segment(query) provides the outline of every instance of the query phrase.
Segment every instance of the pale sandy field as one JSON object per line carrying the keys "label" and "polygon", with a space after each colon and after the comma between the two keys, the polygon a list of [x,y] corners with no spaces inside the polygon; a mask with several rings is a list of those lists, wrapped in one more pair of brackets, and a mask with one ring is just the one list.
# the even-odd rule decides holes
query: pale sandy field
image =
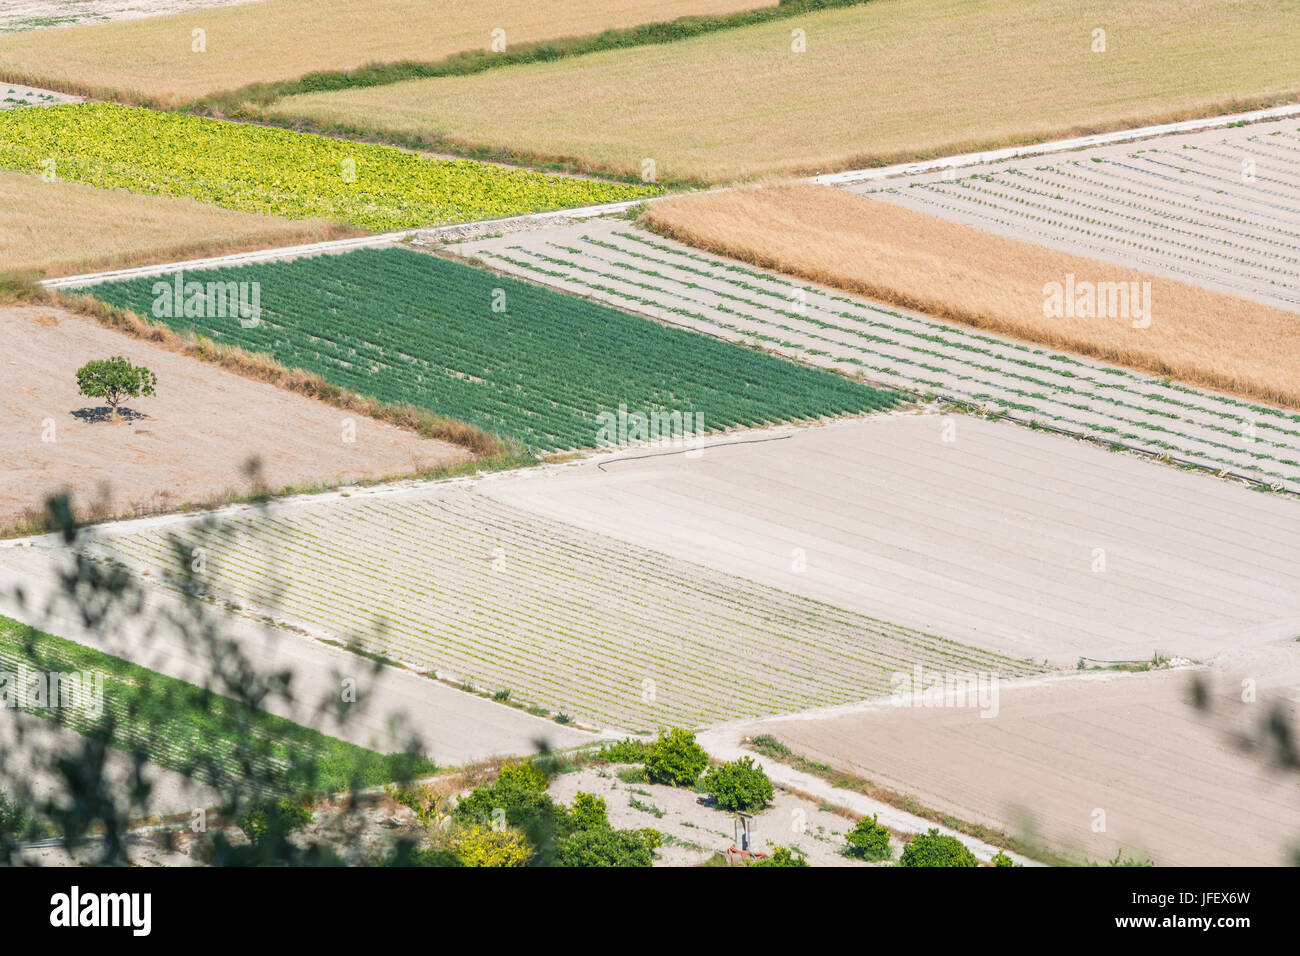
{"label": "pale sandy field", "polygon": [[93,23],[140,18],[246,2],[251,0],[7,0],[0,15],[0,32],[24,31],[74,25],[80,23]]}
{"label": "pale sandy field", "polygon": [[483,484],[484,494],[545,519],[558,520],[745,578],[987,649],[1072,667],[1080,656],[1106,660],[1143,660],[1158,652],[1206,659],[1224,650],[1300,635],[1300,504],[1047,433],[967,416],[904,414],[772,433],[790,438],[706,449],[697,459],[681,454],[541,470]]}
{"label": "pale sandy field", "polygon": [[[13,521],[32,508],[42,509],[45,497],[59,489],[70,489],[76,502],[114,514],[200,503],[232,493],[248,493],[252,488],[245,467],[251,457],[261,461],[261,479],[270,489],[398,475],[466,459],[466,450],[339,410],[102,327],[90,320],[46,307],[12,307],[0,310],[0,363],[9,398],[0,414],[0,471],[0,520]],[[123,421],[101,420],[107,410],[100,400],[78,396],[75,372],[86,361],[120,355],[148,367],[158,375],[157,396],[124,402],[132,414]],[[345,418],[355,422],[355,442],[343,442]]]}
{"label": "pale sandy field", "polygon": [[[975,709],[869,707],[755,723],[746,732],[773,734],[796,752],[916,797],[930,807],[1012,832],[1032,832],[1059,850],[1104,863],[1119,852],[1163,865],[1285,865],[1300,845],[1300,779],[1269,767],[1265,757],[1242,754],[1227,729],[1259,728],[1270,708],[1278,705],[1295,726],[1300,698],[1300,645],[1290,642],[1221,656],[1203,675],[1212,689],[1213,714],[1208,718],[1191,705],[1192,671],[1186,669],[1048,680],[1001,687],[998,716],[984,719]],[[1242,703],[1243,680],[1255,681],[1256,702]]]}

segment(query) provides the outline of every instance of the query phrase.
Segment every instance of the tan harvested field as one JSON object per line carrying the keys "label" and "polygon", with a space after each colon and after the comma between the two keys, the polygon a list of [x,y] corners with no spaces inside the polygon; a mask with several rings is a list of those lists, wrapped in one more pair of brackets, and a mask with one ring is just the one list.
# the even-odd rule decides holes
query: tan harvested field
{"label": "tan harvested field", "polygon": [[[44,497],[60,489],[71,489],[74,501],[111,515],[194,504],[252,490],[244,467],[251,457],[260,459],[262,484],[271,489],[395,476],[463,460],[470,454],[464,449],[347,412],[100,326],[93,321],[45,306],[0,308],[0,357],[8,396],[0,415],[0,524],[8,524],[44,507]],[[116,355],[151,368],[158,377],[157,396],[126,401],[131,413],[121,421],[105,420],[106,406],[78,394],[74,372],[85,362]],[[344,420],[354,421],[356,441],[344,442]]]}
{"label": "tan harvested field", "polygon": [[[819,185],[785,184],[676,197],[651,205],[645,215],[650,226],[665,235],[709,251],[959,323],[1195,385],[1290,407],[1300,407],[1300,324],[1292,311],[988,232],[899,206]],[[1094,314],[1045,314],[1046,285],[1057,282],[1063,295],[1070,281],[1076,290],[1122,282],[1127,292],[1141,289],[1142,308],[1107,305],[1107,293],[1099,291]]]}
{"label": "tan harvested field", "polygon": [[[174,106],[214,93],[239,89],[252,84],[293,79],[314,71],[349,70],[373,63],[439,60],[460,52],[489,49],[494,29],[503,29],[508,45],[599,33],[604,30],[697,15],[725,13],[771,5],[770,0],[462,0],[277,0],[191,11],[126,22],[81,26],[0,37],[0,78],[78,92],[141,99],[153,105]],[[194,53],[192,32],[198,28],[206,32],[206,52]]]}
{"label": "tan harvested field", "polygon": [[189,199],[149,196],[61,181],[46,182],[37,176],[0,170],[0,272],[28,272],[45,278],[236,252],[273,246],[315,242],[364,233],[354,228],[319,220],[297,221],[227,210]]}
{"label": "tan harvested field", "polygon": [[[901,708],[886,703],[748,724],[741,729],[750,735],[773,734],[793,751],[917,799],[933,809],[1023,835],[1028,829],[1058,851],[1099,861],[1113,859],[1118,852],[1169,866],[1286,865],[1300,843],[1300,798],[1296,775],[1268,768],[1266,754],[1246,755],[1237,748],[1228,730],[1258,730],[1275,705],[1294,722],[1300,698],[1300,646],[1294,641],[1224,657],[1204,671],[1214,709],[1208,718],[1191,703],[1192,670],[1182,669],[1043,680],[999,687],[998,715],[985,719],[976,708]],[[1257,701],[1242,703],[1243,680],[1254,681]]]}
{"label": "tan harvested field", "polygon": [[[660,179],[720,181],[766,173],[822,172],[1227,112],[1300,98],[1300,65],[1293,42],[1299,8],[1293,0],[1200,0],[1191,4],[1152,0],[1077,3],[1073,0],[994,0],[956,5],[925,0],[890,0],[717,33],[667,45],[608,51],[564,61],[505,68],[471,76],[414,80],[385,87],[305,94],[284,99],[272,112],[532,155],[538,158],[570,158],[591,169],[639,175],[644,158],[654,159]],[[1093,30],[1106,30],[1106,52],[1092,52]],[[805,30],[806,52],[794,52],[792,29]]]}
{"label": "tan harvested field", "polygon": [[255,0],[6,0],[3,11],[0,11],[0,33],[69,26],[80,23],[94,23],[154,16],[181,11],[259,1]]}
{"label": "tan harvested field", "polygon": [[1103,660],[1145,660],[1157,651],[1205,660],[1221,652],[1300,635],[1300,504],[1051,434],[969,416],[899,414],[805,429],[748,434],[777,440],[708,448],[696,459],[681,454],[535,470],[480,484],[483,494],[542,520],[560,522],[788,592],[997,652],[1073,668],[1080,656]]}

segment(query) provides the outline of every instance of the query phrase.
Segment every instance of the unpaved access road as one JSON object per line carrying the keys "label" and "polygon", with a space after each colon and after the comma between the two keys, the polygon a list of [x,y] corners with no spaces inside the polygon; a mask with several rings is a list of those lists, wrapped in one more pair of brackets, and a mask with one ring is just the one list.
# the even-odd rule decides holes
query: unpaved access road
{"label": "unpaved access road", "polygon": [[588,462],[515,475],[480,485],[483,493],[515,507],[744,578],[992,651],[1072,667],[1080,656],[1104,660],[1145,660],[1158,651],[1205,660],[1224,650],[1300,635],[1300,503],[1062,437],[971,416],[904,413],[801,429],[780,429],[734,436],[729,440],[771,437],[774,441],[706,447],[700,454],[653,455],[653,449],[629,450],[626,461]]}
{"label": "unpaved access road", "polygon": [[[268,489],[384,478],[463,460],[470,454],[464,449],[360,416],[131,337],[56,308],[23,306],[0,309],[0,378],[5,382],[7,398],[0,415],[0,524],[43,509],[46,496],[62,489],[71,492],[74,504],[110,515],[172,508],[252,491],[248,462],[260,461],[259,479]],[[114,421],[101,399],[80,396],[75,373],[85,362],[121,355],[157,374],[157,395],[125,400],[123,417]]]}
{"label": "unpaved access road", "polygon": [[[1136,674],[1110,673],[1032,680],[1000,687],[997,715],[987,719],[975,708],[907,708],[876,704],[753,723],[738,729],[750,735],[772,734],[795,752],[919,799],[922,804],[966,820],[1038,836],[1059,851],[1101,862],[1123,856],[1150,859],[1159,865],[1285,865],[1300,844],[1300,776],[1269,768],[1266,754],[1241,753],[1230,733],[1258,728],[1275,705],[1295,725],[1300,697],[1300,646],[1293,642],[1222,655],[1208,670],[1175,669]],[[1192,706],[1192,678],[1198,675],[1208,683],[1213,710],[1207,716]],[[1248,685],[1256,700],[1241,701]]]}

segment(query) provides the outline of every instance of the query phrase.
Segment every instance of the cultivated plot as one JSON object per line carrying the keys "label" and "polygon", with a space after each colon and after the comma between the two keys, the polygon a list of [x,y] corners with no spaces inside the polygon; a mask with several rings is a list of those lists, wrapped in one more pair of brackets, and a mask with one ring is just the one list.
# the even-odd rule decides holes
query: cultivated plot
{"label": "cultivated plot", "polygon": [[[262,0],[218,8],[212,0],[121,0],[112,2],[77,3],[83,16],[127,9],[170,16],[8,37],[0,41],[0,60],[8,77],[32,76],[81,89],[144,97],[162,106],[174,106],[204,95],[293,78],[318,71],[349,70],[377,62],[434,61],[467,51],[488,51],[495,40],[509,46],[594,33],[607,29],[694,15],[719,14],[768,5],[774,0],[616,0],[573,2],[569,0],[371,0],[361,5],[350,0]],[[47,0],[18,0],[17,28],[42,25],[39,20],[76,19],[65,4],[52,4]],[[196,50],[195,30],[203,31],[203,49]]]}
{"label": "cultivated plot", "polygon": [[1079,659],[1148,661],[1157,653],[1207,659],[1221,651],[1300,636],[1300,507],[1296,502],[1095,448],[1072,439],[969,416],[900,414],[789,432],[786,438],[706,448],[696,460],[683,455],[587,463],[484,483],[481,493],[516,508],[821,601],[1008,654],[1074,668]]}
{"label": "cultivated plot", "polygon": [[71,0],[7,0],[4,11],[0,15],[0,33],[40,30],[46,28],[150,17],[190,10],[242,3],[258,2],[258,0]]}
{"label": "cultivated plot", "polygon": [[600,221],[458,244],[451,248],[503,271],[690,328],[840,371],[874,383],[910,389],[1000,411],[1074,434],[1134,448],[1294,491],[1300,490],[1300,414],[931,319],[693,249],[622,222]]}
{"label": "cultivated plot", "polygon": [[1052,157],[1042,157],[952,172],[853,186],[852,191],[1006,235],[1113,262],[1300,311],[1300,130],[1293,119],[1192,135],[1178,135]]}
{"label": "cultivated plot", "polygon": [[497,502],[468,488],[444,485],[414,490],[284,504],[263,515],[235,516],[213,531],[192,520],[152,522],[141,530],[126,525],[103,532],[98,552],[154,574],[175,572],[201,547],[209,590],[255,616],[268,615],[330,640],[354,640],[358,649],[460,682],[589,722],[632,730],[687,726],[861,699],[889,692],[892,675],[918,665],[943,670],[994,670],[1010,678],[1037,671],[1037,666],[715,571]]}
{"label": "cultivated plot", "polygon": [[260,291],[260,320],[252,325],[221,314],[193,315],[204,308],[158,310],[158,278],[103,283],[83,291],[180,330],[269,355],[285,366],[317,373],[333,384],[390,404],[410,405],[462,421],[536,449],[553,450],[637,441],[618,416],[667,414],[665,439],[687,440],[720,429],[892,408],[899,396],[709,338],[441,258],[397,247],[192,273],[161,281],[164,294],[176,283],[256,283]]}
{"label": "cultivated plot", "polygon": [[796,19],[738,28],[670,44],[599,52],[576,59],[494,69],[471,76],[420,79],[383,86],[304,93],[283,99],[268,109],[279,118],[305,117],[327,127],[336,124],[541,158],[569,160],[587,168],[639,175],[649,158],[661,179],[723,181],[769,173],[814,173],[946,155],[1293,101],[1300,90],[1300,65],[1294,56],[1295,10],[1271,0],[1202,0],[1193,17],[1171,17],[1166,0],[1132,0],[1097,11],[1068,0],[1005,0],[937,5],[929,0],[892,0],[799,15]]}
{"label": "cultivated plot", "polygon": [[[958,818],[1023,834],[1026,828],[1059,851],[1101,862],[1117,857],[1148,858],[1160,866],[1288,865],[1300,836],[1300,806],[1288,777],[1267,767],[1264,754],[1244,754],[1231,733],[1257,731],[1273,706],[1293,712],[1300,693],[1300,654],[1294,641],[1236,656],[1197,674],[1186,669],[1050,680],[1000,688],[997,716],[985,719],[977,708],[874,706],[749,725],[739,732],[774,735],[797,753],[863,777]],[[1212,708],[1210,718],[1195,709],[1191,687],[1194,675],[1204,681]],[[1242,702],[1242,680],[1248,680],[1259,696],[1251,703]]]}
{"label": "cultivated plot", "polygon": [[[254,491],[248,463],[258,461],[258,480],[269,490],[402,475],[460,462],[470,457],[465,449],[365,418],[100,326],[93,321],[50,307],[25,306],[0,309],[0,357],[9,397],[0,410],[0,527],[44,514],[46,496],[67,490],[82,517],[174,508]],[[100,400],[79,395],[75,371],[88,361],[119,355],[146,366],[158,376],[157,395],[123,402],[123,415],[115,419]]]}

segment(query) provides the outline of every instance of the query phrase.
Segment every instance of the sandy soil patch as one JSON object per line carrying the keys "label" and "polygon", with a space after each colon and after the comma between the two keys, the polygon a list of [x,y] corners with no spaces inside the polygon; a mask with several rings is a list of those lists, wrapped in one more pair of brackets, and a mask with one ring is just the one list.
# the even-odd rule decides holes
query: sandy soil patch
{"label": "sandy soil patch", "polygon": [[361,230],[322,220],[296,221],[217,208],[191,199],[143,195],[60,180],[47,182],[36,176],[0,170],[0,271],[24,271],[47,277],[166,262],[285,245],[309,243],[363,234]]}
{"label": "sandy soil patch", "polygon": [[[658,853],[656,866],[694,866],[736,844],[735,815],[712,806],[709,797],[691,790],[641,782],[626,782],[618,778],[619,766],[597,766],[558,776],[548,791],[558,802],[570,804],[578,791],[594,794],[606,800],[608,820],[616,829],[655,828],[666,838]],[[842,856],[846,835],[856,821],[822,808],[817,803],[778,789],[771,806],[754,815],[751,832],[754,849],[769,852],[774,845],[801,849],[811,866],[878,866]],[[901,852],[902,842],[895,836],[892,841],[895,860]]]}
{"label": "sandy soil patch", "polygon": [[18,84],[0,84],[0,110],[11,109],[24,106],[39,106],[78,102],[80,98],[56,92]]}
{"label": "sandy soil patch", "polygon": [[[0,487],[0,519],[13,521],[32,508],[42,509],[45,496],[63,488],[72,492],[74,501],[110,515],[199,503],[252,489],[246,465],[258,459],[262,484],[271,489],[392,476],[463,460],[469,453],[446,443],[425,440],[403,430],[345,412],[106,329],[86,319],[45,307],[19,307],[0,310],[0,347],[9,399],[0,415],[4,480]],[[157,397],[128,401],[119,420],[106,419],[102,402],[77,395],[75,371],[88,360],[121,355],[156,372],[159,381]]]}
{"label": "sandy soil patch", "polygon": [[752,580],[984,648],[1072,667],[1080,656],[1108,660],[1148,660],[1155,651],[1207,659],[1221,650],[1300,635],[1300,507],[1296,502],[1098,449],[1071,439],[968,416],[904,414],[768,434],[778,440],[705,449],[698,459],[679,454],[520,473],[482,486],[484,493],[518,508]]}
{"label": "sandy soil patch", "polygon": [[[1274,705],[1295,725],[1300,701],[1300,646],[1293,642],[1220,657],[1206,673],[1216,717],[1209,721],[1191,706],[1191,672],[1185,669],[1034,682],[1001,687],[998,715],[985,719],[976,709],[870,707],[754,724],[749,731],[773,734],[796,752],[920,799],[923,803],[970,821],[1025,833],[1025,826],[1058,849],[1100,861],[1112,859],[1122,848],[1125,856],[1148,857],[1159,865],[1278,865],[1290,863],[1300,840],[1300,792],[1295,775],[1269,770],[1263,757],[1243,755],[1228,736],[1227,729],[1258,728]],[[1258,700],[1242,703],[1245,680],[1253,681]]]}

